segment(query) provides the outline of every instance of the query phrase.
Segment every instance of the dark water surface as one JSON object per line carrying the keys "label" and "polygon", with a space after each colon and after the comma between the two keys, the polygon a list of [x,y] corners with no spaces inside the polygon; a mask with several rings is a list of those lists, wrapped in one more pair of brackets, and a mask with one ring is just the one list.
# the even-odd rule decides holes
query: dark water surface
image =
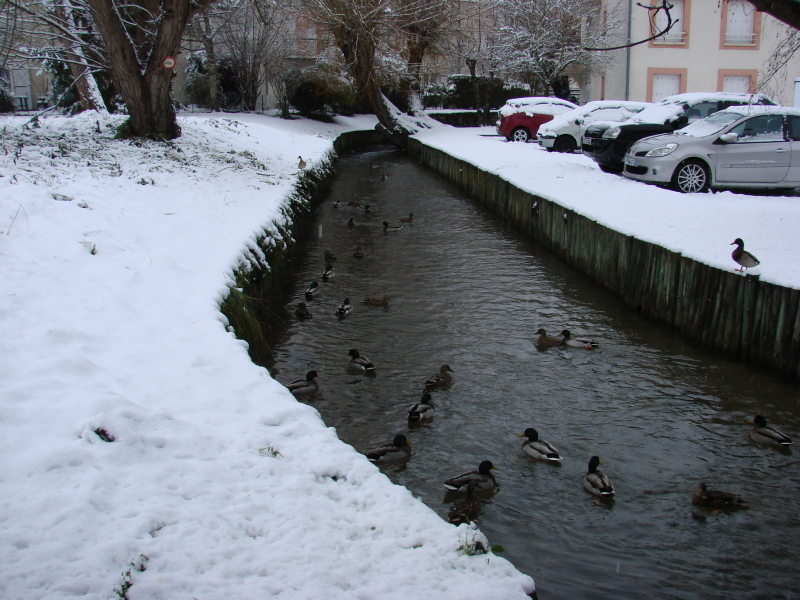
{"label": "dark water surface", "polygon": [[[320,392],[307,399],[344,441],[362,452],[403,432],[411,439],[414,454],[404,466],[384,470],[391,480],[406,487],[444,518],[451,500],[441,482],[490,458],[498,468],[499,491],[485,499],[479,525],[491,543],[504,546],[504,556],[535,579],[541,599],[796,598],[800,595],[800,466],[796,450],[784,453],[750,443],[748,420],[758,413],[796,440],[800,431],[800,390],[774,377],[692,345],[664,326],[644,318],[553,256],[512,230],[437,176],[393,150],[382,149],[340,159],[331,192],[315,214],[314,234],[292,272],[292,293],[273,333],[274,361],[268,368],[284,384],[314,367],[322,375]],[[455,372],[451,389],[433,393],[437,410],[432,423],[409,429],[406,409],[420,398],[423,381],[447,362]],[[751,506],[735,513],[714,513],[693,508],[690,497],[699,483],[740,494]],[[537,328],[593,336],[601,345],[596,351],[556,349],[539,352],[533,342]],[[582,479],[592,454],[599,455],[618,492],[612,504],[599,503],[582,489]],[[519,434],[533,426],[563,454],[562,466],[534,462],[521,452]],[[320,281],[323,293],[310,303],[314,318],[300,323],[292,313],[312,280]],[[374,378],[348,371],[348,349],[356,348],[378,366]],[[324,249],[338,255],[331,283],[321,282]],[[411,211],[415,222],[384,235],[381,222],[396,222]],[[360,304],[365,296],[391,296],[389,309]],[[333,314],[346,295],[355,309],[343,320]],[[363,260],[351,257],[358,244],[364,249]],[[346,203],[358,199],[370,212]]]}

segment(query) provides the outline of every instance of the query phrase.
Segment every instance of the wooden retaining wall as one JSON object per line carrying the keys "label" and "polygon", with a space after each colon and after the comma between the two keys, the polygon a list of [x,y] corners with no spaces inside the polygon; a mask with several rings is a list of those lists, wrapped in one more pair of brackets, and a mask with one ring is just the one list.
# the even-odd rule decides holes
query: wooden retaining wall
{"label": "wooden retaining wall", "polygon": [[536,241],[618,295],[627,303],[643,313],[667,323],[689,337],[737,358],[762,364],[800,383],[800,291],[761,281],[756,277],[725,271],[700,263],[657,245],[620,233],[550,201],[520,190],[500,177],[424,144],[415,139],[409,139],[408,153],[450,180],[497,215],[507,220]]}

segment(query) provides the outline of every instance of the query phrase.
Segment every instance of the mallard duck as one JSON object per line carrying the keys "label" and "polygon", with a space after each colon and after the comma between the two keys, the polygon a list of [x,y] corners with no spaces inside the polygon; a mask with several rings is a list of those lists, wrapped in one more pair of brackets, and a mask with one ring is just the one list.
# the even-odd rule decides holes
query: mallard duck
{"label": "mallard duck", "polygon": [[476,491],[480,491],[493,489],[497,485],[494,475],[490,472],[497,469],[490,460],[485,460],[480,463],[477,471],[473,471],[467,472],[452,478],[444,482],[444,486],[451,491],[456,491],[474,482],[476,485]]}
{"label": "mallard duck", "polygon": [[525,437],[529,438],[522,444],[522,450],[534,459],[544,460],[552,462],[561,462],[562,459],[555,447],[548,442],[544,440],[539,439],[537,430],[533,428],[527,428],[524,433],[517,437]]}
{"label": "mallard duck", "polygon": [[594,341],[584,337],[572,338],[569,330],[564,329],[561,333],[565,345],[572,347],[590,349],[598,348],[599,344]]}
{"label": "mallard duck", "polygon": [[372,306],[379,306],[388,307],[389,305],[390,299],[388,295],[384,295],[383,297],[368,297],[363,300],[362,299],[362,303]]}
{"label": "mallard duck", "polygon": [[542,327],[536,333],[537,337],[536,342],[537,346],[544,347],[551,347],[560,345],[564,343],[564,338],[562,335],[554,336],[548,336],[546,332]]}
{"label": "mallard duck", "polygon": [[744,250],[744,241],[740,238],[738,238],[729,245],[735,245],[737,246],[732,253],[732,259],[741,267],[735,270],[741,272],[745,269],[755,267],[761,263],[754,255],[749,252]]}
{"label": "mallard duck", "polygon": [[360,207],[361,204],[360,199],[356,199],[356,200],[349,201],[346,203],[350,206]]}
{"label": "mallard duck", "polygon": [[357,246],[357,247],[354,253],[353,252],[353,257],[359,259],[364,257],[364,254],[362,250],[361,246]]}
{"label": "mallard duck", "polygon": [[365,213],[369,213],[371,210],[371,206],[368,204],[366,204],[363,208],[363,209]]}
{"label": "mallard duck", "polygon": [[766,444],[777,445],[783,447],[788,446],[792,444],[792,440],[787,436],[781,432],[767,425],[766,419],[760,415],[756,415],[751,422],[755,425],[750,431],[749,436],[755,442],[761,444]]}
{"label": "mallard duck", "polygon": [[414,423],[426,420],[431,418],[434,416],[435,406],[432,401],[433,400],[429,393],[425,392],[422,396],[420,402],[413,405],[408,412],[408,420],[410,423]]}
{"label": "mallard duck", "polygon": [[317,282],[313,281],[308,288],[305,293],[305,298],[309,300],[313,300],[318,293],[319,293],[320,289]]}
{"label": "mallard duck", "polygon": [[334,269],[332,265],[330,264],[326,264],[323,273],[321,274],[321,278],[325,281],[329,280],[330,278],[333,274]]}
{"label": "mallard duck", "polygon": [[286,386],[294,396],[300,396],[318,391],[319,385],[315,379],[319,377],[318,373],[314,370],[310,370],[306,375],[305,379],[298,379],[293,381],[286,385]]}
{"label": "mallard duck", "polygon": [[411,453],[411,448],[410,443],[403,434],[399,434],[394,437],[392,442],[372,449],[365,453],[368,459],[374,463],[385,463],[397,461],[410,457]]}
{"label": "mallard duck", "polygon": [[403,227],[403,225],[390,225],[387,221],[383,221],[383,229],[384,233],[401,230]]}
{"label": "mallard duck", "polygon": [[440,368],[440,372],[429,377],[424,383],[424,388],[444,387],[448,385],[452,382],[452,376],[449,374],[454,372],[448,364],[443,364]]}
{"label": "mallard duck", "polygon": [[399,222],[405,223],[409,223],[413,222],[414,218],[414,215],[412,211],[411,213],[409,213],[408,217],[403,217],[399,219]]}
{"label": "mallard duck", "polygon": [[354,229],[355,223],[354,218],[350,217],[347,222],[347,226],[352,229],[353,227]]}
{"label": "mallard duck", "polygon": [[376,366],[366,357],[361,355],[357,349],[350,349],[347,355],[348,356],[352,357],[349,363],[351,368],[363,371],[374,371]]}
{"label": "mallard duck", "polygon": [[333,253],[328,250],[324,250],[324,258],[326,262],[327,263],[331,263],[337,260],[337,256]]}
{"label": "mallard duck", "polygon": [[307,162],[301,157],[303,156],[298,156],[299,160],[298,167],[299,169],[303,169],[307,166]]}
{"label": "mallard duck", "polygon": [[340,207],[340,203],[337,199],[337,201],[334,201],[333,205],[333,209],[334,208],[338,209]]}
{"label": "mallard duck", "polygon": [[692,496],[692,502],[694,505],[720,509],[746,507],[747,503],[738,496],[734,494],[726,492],[707,489],[706,483],[701,483]]}
{"label": "mallard duck", "polygon": [[301,319],[308,319],[313,317],[312,313],[305,303],[306,302],[300,302],[297,306],[295,313],[296,316]]}
{"label": "mallard duck", "polygon": [[597,456],[592,456],[589,462],[588,471],[583,480],[583,485],[586,490],[596,496],[601,497],[612,497],[615,493],[612,482],[609,477],[597,469],[598,465],[602,464]]}
{"label": "mallard duck", "polygon": [[466,496],[455,501],[451,506],[448,512],[448,521],[453,524],[459,525],[463,523],[470,523],[476,519],[482,507],[482,503],[479,497],[475,493],[478,486],[477,482],[472,482],[467,485],[466,492]]}
{"label": "mallard duck", "polygon": [[344,298],[343,303],[336,309],[335,314],[340,317],[344,317],[352,311],[352,307],[349,302],[349,298]]}

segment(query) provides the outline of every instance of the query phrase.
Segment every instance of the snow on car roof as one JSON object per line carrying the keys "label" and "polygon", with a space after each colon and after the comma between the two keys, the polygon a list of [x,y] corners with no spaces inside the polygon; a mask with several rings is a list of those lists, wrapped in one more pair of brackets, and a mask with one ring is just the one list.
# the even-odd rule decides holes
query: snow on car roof
{"label": "snow on car roof", "polygon": [[625,124],[656,123],[665,123],[669,120],[683,113],[686,108],[703,102],[724,101],[737,101],[744,105],[773,103],[768,96],[761,94],[752,94],[721,92],[692,92],[667,97],[650,107],[624,123]]}
{"label": "snow on car roof", "polygon": [[[603,122],[620,122],[629,119],[636,114],[652,104],[645,102],[626,101],[618,100],[603,100],[589,102],[584,105],[557,116],[551,121],[540,126],[540,133],[547,131],[554,131],[566,125],[569,121],[589,114],[595,111],[604,110],[604,115]],[[618,109],[618,114],[614,113],[606,113],[606,110],[612,111]],[[593,120],[591,122],[599,121],[600,119]]]}
{"label": "snow on car roof", "polygon": [[531,114],[560,114],[564,112],[564,109],[570,109],[577,108],[576,104],[559,98],[551,97],[521,97],[507,100],[506,104],[501,108],[499,112],[501,116],[506,116],[520,112],[525,112]]}
{"label": "snow on car roof", "polygon": [[743,114],[747,116],[761,114],[768,114],[793,115],[800,116],[800,108],[780,106],[758,105],[751,105],[738,105],[729,107],[720,112],[731,112]]}

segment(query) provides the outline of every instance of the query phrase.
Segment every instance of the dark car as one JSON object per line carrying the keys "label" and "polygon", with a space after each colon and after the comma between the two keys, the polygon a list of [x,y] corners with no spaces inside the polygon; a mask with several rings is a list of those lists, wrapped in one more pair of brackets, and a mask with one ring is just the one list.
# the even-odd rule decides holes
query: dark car
{"label": "dark car", "polygon": [[581,148],[584,154],[595,160],[603,171],[617,173],[623,172],[625,153],[634,142],[649,136],[672,132],[685,126],[690,123],[708,116],[731,106],[742,105],[776,105],[770,98],[762,94],[748,94],[717,92],[715,93],[688,93],[667,97],[643,111],[628,121],[619,124],[609,123],[599,123],[591,125],[584,132]]}

